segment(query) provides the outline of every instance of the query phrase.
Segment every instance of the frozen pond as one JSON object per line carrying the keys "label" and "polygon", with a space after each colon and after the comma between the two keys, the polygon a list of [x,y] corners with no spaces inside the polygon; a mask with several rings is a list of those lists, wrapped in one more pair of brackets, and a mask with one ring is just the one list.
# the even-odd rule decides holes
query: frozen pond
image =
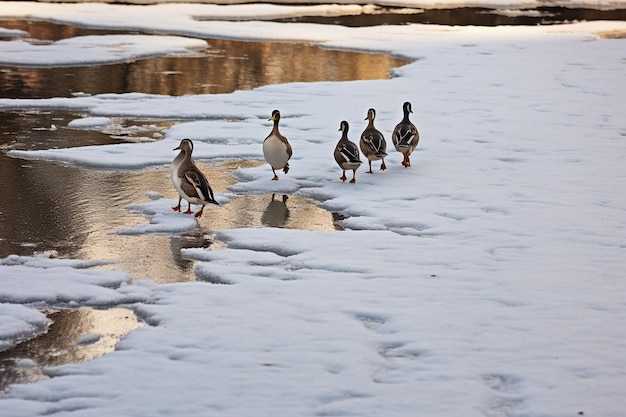
{"label": "frozen pond", "polygon": [[[112,264],[99,267],[124,271],[134,279],[150,279],[158,283],[193,281],[200,278],[211,281],[210,277],[195,276],[194,262],[181,257],[181,248],[221,246],[211,238],[214,232],[225,229],[262,226],[310,230],[337,230],[338,215],[320,208],[316,201],[292,195],[280,194],[244,195],[220,207],[211,208],[199,221],[197,229],[180,234],[131,234],[118,232],[149,220],[142,214],[135,212],[127,206],[147,201],[154,195],[175,199],[176,195],[170,181],[168,167],[134,171],[100,171],[39,161],[27,161],[7,157],[6,151],[13,149],[47,149],[141,141],[159,136],[177,120],[116,120],[116,126],[105,131],[68,129],[67,124],[81,115],[60,111],[17,110],[0,112],[0,182],[8,198],[0,198],[0,256],[44,254],[61,258],[107,260]],[[407,62],[387,55],[333,51],[306,45],[210,40],[210,50],[192,57],[160,57],[110,65],[74,67],[0,67],[0,84],[5,98],[71,97],[75,93],[88,94],[137,92],[170,95],[225,93],[281,82],[388,78],[390,69]],[[48,332],[2,353],[0,357],[0,390],[14,382],[34,382],[45,377],[43,367],[83,362],[113,350],[120,337],[140,324],[131,310],[114,308],[101,310],[83,308],[50,312],[48,316],[51,323]],[[102,34],[106,32],[46,22],[1,21],[3,27],[27,31],[32,42],[45,43],[76,36]],[[225,192],[239,180],[231,173],[237,168],[257,165],[262,162],[238,160],[198,164],[208,177],[215,192]],[[269,67],[259,64],[268,60],[273,63]]]}
{"label": "frozen pond", "polygon": [[[2,135],[2,151],[14,157],[1,179],[13,181],[1,210],[15,225],[5,243],[19,252],[62,258],[10,256],[1,260],[2,363],[5,375],[34,374],[34,378],[3,381],[2,410],[13,417],[130,415],[140,409],[151,415],[409,415],[417,413],[442,417],[605,415],[622,416],[623,397],[624,131],[621,111],[625,22],[588,22],[568,25],[482,26],[390,25],[361,27],[268,21],[278,16],[289,17],[316,11],[310,6],[242,5],[242,7],[172,4],[157,7],[13,2],[13,15],[164,33],[184,47],[166,53],[184,53],[205,41],[185,37],[198,36],[319,43],[327,48],[385,52],[410,59],[412,63],[393,70],[392,80],[282,83],[227,94],[93,94],[70,85],[63,94],[72,98],[1,100],[8,130]],[[359,172],[357,185],[340,182],[331,154],[340,120],[349,120],[353,141],[362,130],[367,107],[377,107],[377,126],[388,135],[402,116],[402,101],[414,103],[414,120],[422,137],[410,170],[401,165],[399,153],[391,151],[386,172]],[[166,175],[175,147],[184,136],[197,144],[194,154],[216,189],[221,206],[209,207],[197,224],[195,218],[172,212],[175,194]],[[276,183],[262,162],[260,143],[270,128],[269,111],[278,107],[284,116],[281,126],[294,145],[293,171]],[[87,45],[82,66],[122,37],[94,38],[67,48],[46,47],[39,65],[75,61],[77,45]],[[56,368],[55,358],[145,324],[108,345],[114,351],[94,360]],[[122,332],[88,327],[76,312],[129,307],[136,315],[120,310]],[[149,46],[161,36],[123,36],[131,51],[112,63],[160,52]],[[265,21],[198,21],[199,16],[263,16]],[[65,336],[38,342],[48,323],[57,324]],[[65,239],[47,242],[46,221],[55,221],[54,234]],[[318,13],[352,10],[362,6],[317,8]],[[116,263],[96,266],[89,260],[107,258]],[[50,377],[33,384],[11,383]],[[14,44],[30,53],[27,42]]]}
{"label": "frozen pond", "polygon": [[[25,161],[4,155],[0,167],[0,176],[4,187],[15,197],[0,200],[0,218],[3,225],[3,235],[0,241],[0,258],[12,254],[29,255],[51,251],[57,257],[114,261],[114,268],[130,273],[134,279],[152,279],[158,282],[190,281],[194,279],[193,263],[180,258],[180,249],[186,247],[207,247],[212,244],[210,233],[230,228],[264,226],[316,230],[336,230],[333,214],[318,207],[316,202],[296,196],[274,198],[271,194],[247,195],[210,210],[199,221],[199,229],[182,235],[128,234],[117,232],[137,224],[149,222],[145,216],[132,210],[127,206],[151,200],[149,194],[173,199],[177,196],[171,184],[168,167],[131,171],[99,171],[39,161]],[[12,138],[11,143],[4,143],[7,148],[32,149],[113,143],[133,140],[133,135],[149,135],[162,130],[175,122],[156,121],[119,120],[119,128],[108,133],[63,128],[76,116],[63,112],[0,112],[5,134],[1,138]],[[261,161],[227,161],[199,165],[207,175],[215,192],[225,192],[238,180],[230,173],[238,167],[258,165]]]}
{"label": "frozen pond", "polygon": [[[272,199],[272,195],[248,196],[211,211],[218,216],[209,223],[209,215],[200,220],[203,230],[181,238],[165,236],[129,237],[116,234],[117,230],[146,219],[124,207],[147,199],[146,192],[154,192],[169,198],[176,197],[165,168],[131,172],[105,172],[9,158],[2,151],[0,173],[4,185],[14,198],[1,201],[0,219],[5,226],[5,232],[0,244],[0,256],[51,251],[60,257],[109,259],[123,263],[134,276],[168,282],[193,279],[193,271],[189,262],[179,259],[179,248],[188,246],[207,246],[211,243],[204,233],[227,228],[267,225],[291,228],[335,229],[332,214],[316,208],[316,202],[295,197]],[[210,50],[198,57],[151,58],[122,64],[63,68],[0,68],[0,83],[5,94],[12,98],[41,98],[70,96],[75,93],[88,94],[136,92],[171,95],[226,93],[278,82],[388,78],[390,69],[407,62],[386,55],[333,51],[313,46],[280,43],[210,40]],[[0,149],[43,149],[127,142],[157,135],[177,121],[148,121],[120,120],[117,129],[102,132],[66,129],[67,124],[80,115],[63,112],[12,111],[0,113],[1,129]],[[44,43],[75,36],[120,32],[90,30],[45,22],[4,20],[3,27],[27,31],[29,38]],[[247,161],[240,161],[204,166],[215,190],[222,193],[237,180],[228,172]],[[154,254],[154,247],[171,247],[173,251],[166,257]],[[261,65],[269,59],[273,65]]]}

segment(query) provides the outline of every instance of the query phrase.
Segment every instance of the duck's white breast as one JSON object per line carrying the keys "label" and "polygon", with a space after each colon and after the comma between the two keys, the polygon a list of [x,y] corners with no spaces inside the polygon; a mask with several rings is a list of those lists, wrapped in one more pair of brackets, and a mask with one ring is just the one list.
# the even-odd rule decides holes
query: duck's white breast
{"label": "duck's white breast", "polygon": [[265,160],[275,169],[283,168],[288,161],[289,157],[285,143],[281,141],[279,137],[272,135],[264,141],[263,146],[263,152]]}

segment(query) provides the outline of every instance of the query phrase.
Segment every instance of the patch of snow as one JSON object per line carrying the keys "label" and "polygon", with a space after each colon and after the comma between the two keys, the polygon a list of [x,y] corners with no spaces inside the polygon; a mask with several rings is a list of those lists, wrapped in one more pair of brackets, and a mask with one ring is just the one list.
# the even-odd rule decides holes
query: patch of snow
{"label": "patch of snow", "polygon": [[[598,22],[546,27],[452,27],[416,25],[363,28],[340,28],[266,22],[197,22],[189,16],[237,12],[227,6],[175,4],[140,8],[119,5],[4,2],[0,13],[31,13],[36,17],[104,26],[255,39],[305,40],[333,48],[386,52],[411,58],[411,64],[395,70],[392,80],[276,85],[230,94],[175,97],[128,94],[34,100],[0,99],[0,108],[77,108],[93,117],[154,116],[189,120],[170,128],[160,142],[9,153],[13,157],[62,161],[78,165],[125,169],[170,164],[180,138],[192,138],[196,160],[261,159],[261,144],[272,126],[267,120],[273,108],[281,109],[281,130],[295,148],[290,172],[275,183],[267,165],[237,170],[241,182],[228,190],[234,194],[280,192],[316,198],[328,209],[345,215],[342,232],[314,232],[269,228],[222,230],[217,237],[228,246],[219,250],[192,248],[181,250],[185,257],[196,261],[198,282],[156,285],[146,281],[131,285],[126,275],[73,260],[11,256],[0,261],[0,340],[12,342],[45,326],[45,316],[20,305],[129,305],[150,325],[129,333],[114,352],[89,362],[53,369],[54,378],[31,385],[16,385],[0,395],[3,412],[14,417],[47,414],[93,416],[111,415],[252,416],[374,415],[395,416],[622,416],[624,408],[624,300],[626,180],[626,127],[623,120],[624,39],[602,39],[597,33],[626,30],[626,22]],[[387,171],[368,174],[359,169],[356,184],[343,183],[332,156],[341,119],[350,122],[350,139],[358,141],[368,107],[377,109],[376,125],[388,139]],[[174,201],[146,196],[147,202],[131,207],[153,219],[153,224],[131,226],[127,231],[139,233],[178,233],[193,225],[188,217],[170,212]],[[422,135],[410,168],[403,168],[388,136],[402,117],[402,102],[413,102],[412,119]],[[252,13],[274,12],[267,6],[255,5]]]}

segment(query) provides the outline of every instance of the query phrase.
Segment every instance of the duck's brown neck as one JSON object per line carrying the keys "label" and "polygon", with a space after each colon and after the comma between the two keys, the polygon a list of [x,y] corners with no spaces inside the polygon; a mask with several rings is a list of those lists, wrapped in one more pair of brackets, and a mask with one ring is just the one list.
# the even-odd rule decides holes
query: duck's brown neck
{"label": "duck's brown neck", "polygon": [[274,122],[273,126],[272,133],[278,134],[279,132],[279,120],[275,120],[272,122]]}

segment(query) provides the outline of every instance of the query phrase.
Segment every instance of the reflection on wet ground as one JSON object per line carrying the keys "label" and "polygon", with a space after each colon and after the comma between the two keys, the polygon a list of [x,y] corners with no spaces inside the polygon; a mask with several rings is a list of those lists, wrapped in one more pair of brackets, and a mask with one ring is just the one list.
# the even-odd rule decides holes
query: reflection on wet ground
{"label": "reflection on wet ground", "polygon": [[[79,93],[90,94],[134,92],[178,96],[189,94],[205,94],[228,93],[238,90],[247,90],[265,85],[294,82],[337,81],[380,79],[390,78],[389,72],[391,68],[405,65],[407,61],[380,54],[368,54],[329,50],[315,46],[287,43],[251,42],[209,39],[209,50],[191,57],[158,57],[111,65],[58,68],[35,68],[0,66],[0,90],[5,98],[35,98],[68,97]],[[0,20],[0,27],[28,31],[30,38],[51,41],[79,35],[113,33],[109,31],[80,29],[71,26],[42,22]]]}
{"label": "reflection on wet ground", "polygon": [[292,22],[326,24],[339,25],[353,27],[360,27],[384,25],[398,25],[416,23],[420,24],[489,26],[510,25],[547,25],[560,24],[578,21],[613,20],[626,20],[626,9],[606,10],[560,7],[541,7],[530,9],[512,9],[502,10],[474,7],[465,7],[445,9],[422,9],[388,8],[377,7],[369,9],[367,13],[356,15],[324,16],[303,16],[273,20],[280,22]]}
{"label": "reflection on wet ground", "polygon": [[[239,227],[278,227],[311,230],[337,230],[337,216],[318,207],[315,201],[288,195],[241,195],[221,207],[212,208],[198,221],[198,227],[181,235],[123,235],[117,231],[150,221],[147,217],[129,210],[127,206],[147,202],[156,195],[175,201],[176,196],[166,167],[136,171],[96,171],[42,161],[26,161],[7,157],[6,151],[13,149],[31,150],[158,140],[175,121],[115,120],[113,130],[104,132],[67,129],[68,122],[82,116],[61,111],[32,111],[26,110],[0,112],[0,257],[45,253],[64,258],[110,260],[116,263],[100,267],[127,272],[134,279],[152,279],[157,283],[195,281],[194,262],[181,257],[181,248],[196,247],[219,249],[224,246],[212,239],[215,231]],[[155,58],[114,65],[65,68],[28,68],[0,67],[0,92],[7,98],[42,98],[71,96],[76,93],[91,94],[137,92],[173,95],[223,93],[270,84],[297,81],[334,81],[388,78],[390,69],[407,62],[383,55],[332,51],[305,45],[209,40],[210,48],[204,55],[195,57]],[[42,368],[89,360],[113,350],[121,337],[139,325],[132,311],[124,309],[97,310],[81,308],[51,312],[49,317],[52,322],[48,332],[0,353],[0,391],[12,383],[36,381],[47,378]],[[92,30],[41,22],[1,21],[0,26],[28,31],[32,42],[43,43],[74,36],[121,32]],[[215,192],[224,192],[238,180],[231,174],[235,168],[261,163],[257,161],[229,161],[216,164],[198,164],[211,180]]]}
{"label": "reflection on wet ground", "polygon": [[[195,281],[194,262],[182,257],[181,248],[222,248],[223,244],[211,240],[213,232],[229,228],[266,226],[313,230],[336,230],[337,216],[318,207],[315,201],[295,196],[263,194],[259,195],[243,195],[228,203],[205,212],[197,228],[181,235],[122,235],[116,231],[138,224],[149,222],[147,218],[128,209],[128,205],[146,202],[155,194],[176,201],[167,167],[138,171],[97,171],[59,165],[43,161],[25,161],[0,154],[0,258],[13,254],[28,255],[40,252],[53,252],[56,256],[79,259],[111,260],[116,263],[99,267],[126,272],[135,279],[151,279],[158,283]],[[46,378],[43,368],[86,361],[112,351],[121,337],[140,325],[131,310],[121,309],[95,310],[82,308],[53,312],[49,316],[53,323],[46,333],[0,353],[0,391],[12,383],[34,382]],[[62,126],[75,117],[64,112],[27,113],[0,113],[0,121],[6,116],[19,118],[19,122],[1,124],[16,131],[0,136],[0,148],[38,149],[50,146],[61,147],[120,142],[97,131],[64,131]],[[228,161],[215,164],[197,163],[209,178],[216,192],[224,192],[238,180],[231,174],[236,168],[259,165],[261,161]],[[167,122],[144,121],[148,127],[139,132],[159,131]],[[34,127],[55,124],[60,126],[55,129]],[[120,121],[120,125],[132,125],[133,121]],[[45,131],[45,140],[36,137]]]}
{"label": "reflection on wet ground", "polygon": [[[11,254],[28,255],[44,252],[53,253],[58,257],[115,261],[113,265],[102,268],[112,268],[126,272],[135,279],[151,279],[159,283],[195,280],[193,262],[181,258],[180,249],[190,247],[208,247],[214,243],[210,237],[215,231],[233,228],[266,226],[314,230],[336,230],[334,215],[316,206],[317,202],[295,196],[275,198],[271,195],[243,195],[220,207],[211,207],[199,221],[198,228],[179,236],[149,234],[141,235],[124,235],[117,232],[137,224],[147,223],[149,219],[128,209],[129,205],[151,201],[149,194],[174,200],[177,196],[171,184],[168,167],[134,171],[98,171],[40,161],[25,161],[0,155],[0,258]],[[63,128],[77,116],[62,112],[51,111],[42,113],[30,112],[0,112],[0,149],[35,149],[117,143],[121,141],[98,131],[86,131]],[[225,192],[238,181],[232,173],[236,168],[258,165],[260,161],[227,161],[214,164],[197,163],[210,180],[215,193]],[[118,120],[119,129],[149,136],[158,134],[172,122],[162,121]],[[138,138],[130,134],[124,138],[130,142]]]}
{"label": "reflection on wet ground", "polygon": [[141,326],[132,310],[124,308],[112,308],[105,310],[99,310],[87,308],[51,311],[46,315],[51,323],[47,332],[0,353],[0,391],[5,390],[9,384],[18,383],[35,382],[49,377],[44,373],[44,368],[58,366],[70,363],[81,363],[98,357],[113,351],[121,338],[129,332]]}

